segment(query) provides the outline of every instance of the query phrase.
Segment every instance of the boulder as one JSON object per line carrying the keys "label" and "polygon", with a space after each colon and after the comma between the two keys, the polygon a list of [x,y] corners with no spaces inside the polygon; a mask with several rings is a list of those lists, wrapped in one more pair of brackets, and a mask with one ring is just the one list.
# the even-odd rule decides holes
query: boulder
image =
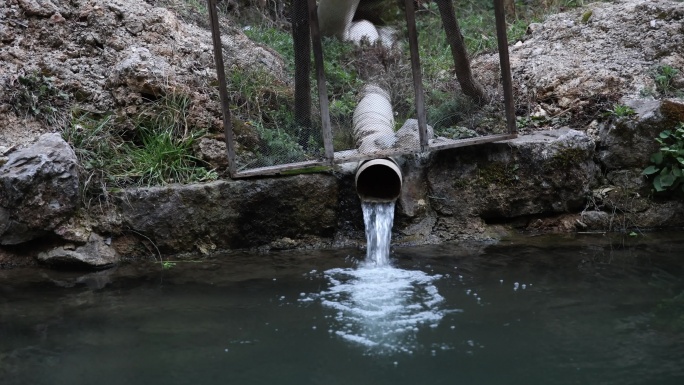
{"label": "boulder", "polygon": [[[635,110],[635,116],[619,119],[612,124],[604,126],[599,132],[600,143],[598,158],[607,170],[614,170],[638,168],[642,169],[647,166],[651,155],[659,149],[659,144],[654,140],[661,131],[675,127],[679,123],[663,113],[663,101],[643,99],[626,100],[626,105]],[[668,106],[675,104],[671,101]]]}
{"label": "boulder", "polygon": [[76,154],[58,133],[43,134],[35,143],[26,148],[15,151],[9,154],[7,163],[0,167],[0,244],[6,245],[26,242],[54,229],[74,213],[79,203],[79,183]]}
{"label": "boulder", "polygon": [[95,233],[91,233],[88,241],[85,245],[77,246],[71,244],[58,247],[46,252],[39,253],[37,259],[42,262],[54,267],[75,267],[97,269],[103,269],[111,267],[119,262],[120,257],[113,247],[110,246],[111,242]]}

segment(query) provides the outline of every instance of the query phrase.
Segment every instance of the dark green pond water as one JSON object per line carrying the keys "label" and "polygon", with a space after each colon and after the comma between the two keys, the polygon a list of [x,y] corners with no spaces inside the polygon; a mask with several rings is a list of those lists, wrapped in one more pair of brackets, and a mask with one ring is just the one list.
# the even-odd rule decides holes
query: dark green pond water
{"label": "dark green pond water", "polygon": [[447,245],[392,249],[392,267],[376,268],[361,265],[364,250],[347,250],[228,255],[198,263],[179,263],[167,270],[155,265],[123,266],[114,271],[86,275],[39,269],[0,270],[0,384],[484,384],[671,384],[684,385],[684,247],[684,233],[664,235],[649,234],[629,239],[596,236],[570,237],[531,237],[487,247]]}

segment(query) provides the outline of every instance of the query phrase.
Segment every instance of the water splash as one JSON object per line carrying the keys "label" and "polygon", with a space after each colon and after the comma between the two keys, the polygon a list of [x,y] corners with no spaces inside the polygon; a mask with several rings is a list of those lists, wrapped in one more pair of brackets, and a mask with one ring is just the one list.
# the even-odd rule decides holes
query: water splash
{"label": "water splash", "polygon": [[410,354],[422,348],[417,339],[418,331],[426,327],[436,327],[448,311],[441,308],[444,300],[434,283],[443,277],[439,275],[429,275],[421,271],[404,270],[392,266],[389,256],[394,212],[394,202],[386,203],[364,202],[362,207],[366,229],[367,245],[366,260],[356,268],[341,268],[324,271],[324,277],[330,282],[330,287],[319,294],[310,295],[300,299],[300,303],[319,300],[323,306],[335,312],[327,317],[332,319],[329,332],[351,343],[365,347],[368,354],[377,354],[401,352]]}
{"label": "water splash", "polygon": [[391,353],[398,352],[411,353],[422,348],[416,339],[420,328],[436,327],[448,311],[440,308],[444,301],[434,284],[442,277],[438,275],[431,276],[421,271],[404,270],[390,266],[378,266],[367,265],[356,268],[341,268],[328,270],[324,273],[331,285],[328,290],[319,294],[322,305],[335,311],[330,331],[343,339],[366,348],[368,353]]}

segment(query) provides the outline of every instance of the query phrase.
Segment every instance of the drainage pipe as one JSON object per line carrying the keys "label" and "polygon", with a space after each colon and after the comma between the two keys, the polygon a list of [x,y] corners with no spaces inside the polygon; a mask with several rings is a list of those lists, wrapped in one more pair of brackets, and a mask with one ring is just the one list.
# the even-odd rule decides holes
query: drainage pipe
{"label": "drainage pipe", "polygon": [[392,28],[377,27],[369,21],[365,20],[360,20],[352,21],[361,0],[320,0],[317,10],[317,14],[319,22],[320,31],[323,36],[334,36],[344,41],[351,41],[358,45],[366,39],[371,43],[379,42],[384,46],[390,48],[396,40],[394,36],[395,32]]}
{"label": "drainage pipe", "polygon": [[[364,153],[371,153],[392,147],[397,141],[394,131],[394,119],[389,94],[381,88],[375,85],[366,85],[362,92],[362,96],[353,114],[353,132],[359,152]],[[361,162],[356,170],[355,182],[358,195],[362,201],[371,202],[393,202],[400,196],[402,185],[402,173],[396,161],[390,158],[382,158]]]}
{"label": "drainage pipe", "polygon": [[358,6],[360,0],[320,0],[317,11],[318,18],[319,22],[320,32],[323,36],[334,36],[342,40],[347,40],[349,29],[352,23],[352,20]]}
{"label": "drainage pipe", "polygon": [[[360,100],[354,111],[352,121],[353,133],[359,153],[371,154],[380,150],[391,148],[397,141],[394,130],[394,115],[388,92],[376,85],[368,84],[362,90]],[[373,43],[378,42],[390,48],[394,43],[391,29],[378,30],[371,22],[364,20],[352,21],[360,0],[320,0],[317,11],[321,35],[335,36],[342,40],[351,41],[357,44],[366,39]],[[367,202],[393,202],[400,196],[402,185],[402,173],[396,161],[390,158],[383,158],[360,162],[356,172],[355,181],[357,192],[361,200]]]}
{"label": "drainage pipe", "polygon": [[393,202],[400,196],[402,187],[402,174],[398,165],[394,159],[390,158],[382,158],[361,162],[356,172],[355,182],[357,193],[362,202]]}

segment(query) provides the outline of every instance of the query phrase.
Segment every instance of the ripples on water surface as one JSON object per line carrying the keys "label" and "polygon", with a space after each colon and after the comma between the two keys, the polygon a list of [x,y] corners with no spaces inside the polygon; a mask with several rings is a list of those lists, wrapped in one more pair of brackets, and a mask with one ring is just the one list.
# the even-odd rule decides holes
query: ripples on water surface
{"label": "ripples on water surface", "polygon": [[525,245],[507,243],[483,248],[448,245],[395,249],[390,267],[360,266],[364,251],[288,252],[253,255],[234,254],[201,263],[180,263],[168,270],[124,266],[113,272],[84,275],[34,269],[0,271],[0,384],[493,384],[684,384],[684,260],[682,233],[664,237],[653,234],[633,239],[539,237],[524,239]]}

